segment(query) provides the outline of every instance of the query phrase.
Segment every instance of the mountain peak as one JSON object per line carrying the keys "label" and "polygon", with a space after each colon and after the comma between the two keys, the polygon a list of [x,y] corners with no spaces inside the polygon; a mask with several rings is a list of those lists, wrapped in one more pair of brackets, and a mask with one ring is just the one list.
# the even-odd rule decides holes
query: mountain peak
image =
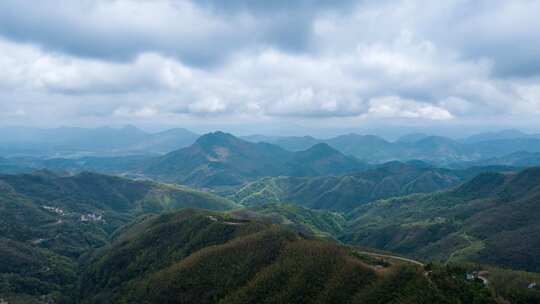
{"label": "mountain peak", "polygon": [[340,152],[333,148],[329,145],[325,143],[318,143],[303,151],[311,154],[324,155],[330,155],[341,154]]}
{"label": "mountain peak", "polygon": [[220,131],[216,131],[214,132],[208,133],[203,135],[197,139],[196,144],[203,146],[229,145],[236,142],[242,141],[238,138],[229,133],[227,133]]}

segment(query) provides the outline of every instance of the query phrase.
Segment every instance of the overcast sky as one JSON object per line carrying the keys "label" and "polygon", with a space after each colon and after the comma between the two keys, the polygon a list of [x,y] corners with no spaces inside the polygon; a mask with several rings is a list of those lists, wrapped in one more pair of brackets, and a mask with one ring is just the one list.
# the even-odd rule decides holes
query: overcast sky
{"label": "overcast sky", "polygon": [[0,125],[87,126],[133,124],[150,128],[166,127],[215,128],[242,130],[248,134],[274,131],[296,133],[304,129],[325,127],[331,129],[379,128],[387,125],[437,128],[463,126],[470,128],[490,126],[540,129],[540,1],[532,0],[357,1],[291,0],[256,1],[238,0],[164,1],[122,0],[57,0],[53,1],[1,0],[0,5]]}

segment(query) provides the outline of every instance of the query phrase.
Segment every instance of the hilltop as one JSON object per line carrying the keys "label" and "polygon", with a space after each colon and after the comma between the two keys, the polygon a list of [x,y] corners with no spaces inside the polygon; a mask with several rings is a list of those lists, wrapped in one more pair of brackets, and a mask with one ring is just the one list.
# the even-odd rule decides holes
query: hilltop
{"label": "hilltop", "polygon": [[304,151],[296,152],[290,152],[272,144],[264,143],[251,143],[224,132],[216,132],[202,135],[192,146],[172,152],[151,161],[142,169],[143,174],[157,178],[205,188],[224,186],[237,186],[259,177],[284,175],[305,176],[332,174],[340,174],[365,168],[367,166],[351,157],[346,156],[324,144],[316,145]]}

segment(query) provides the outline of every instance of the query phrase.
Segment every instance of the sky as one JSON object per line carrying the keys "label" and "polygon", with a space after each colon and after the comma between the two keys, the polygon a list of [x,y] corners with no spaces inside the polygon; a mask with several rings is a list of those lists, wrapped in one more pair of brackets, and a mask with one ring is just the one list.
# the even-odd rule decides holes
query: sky
{"label": "sky", "polygon": [[223,129],[246,133],[299,134],[393,128],[397,129],[470,131],[500,128],[540,130],[540,0],[399,0],[395,1],[255,0],[175,0],[42,0],[1,0],[0,8],[0,126],[95,126],[131,124],[149,129],[185,127],[197,130]]}

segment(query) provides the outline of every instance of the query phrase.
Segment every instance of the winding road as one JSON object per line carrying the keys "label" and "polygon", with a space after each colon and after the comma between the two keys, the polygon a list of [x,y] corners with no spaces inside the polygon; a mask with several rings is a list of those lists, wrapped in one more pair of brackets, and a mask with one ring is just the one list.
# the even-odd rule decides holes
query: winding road
{"label": "winding road", "polygon": [[[356,251],[360,254],[368,255],[376,257],[386,258],[391,259],[398,260],[414,264],[423,267],[425,266],[425,264],[419,261],[408,258],[397,256],[382,254],[375,253],[366,251]],[[488,287],[489,281],[483,274],[480,274],[476,277],[483,282],[484,286]]]}
{"label": "winding road", "polygon": [[356,251],[360,254],[363,254],[372,256],[386,258],[391,259],[398,260],[411,263],[422,267],[426,264],[423,263],[412,259],[396,256],[376,253],[364,251]]}

